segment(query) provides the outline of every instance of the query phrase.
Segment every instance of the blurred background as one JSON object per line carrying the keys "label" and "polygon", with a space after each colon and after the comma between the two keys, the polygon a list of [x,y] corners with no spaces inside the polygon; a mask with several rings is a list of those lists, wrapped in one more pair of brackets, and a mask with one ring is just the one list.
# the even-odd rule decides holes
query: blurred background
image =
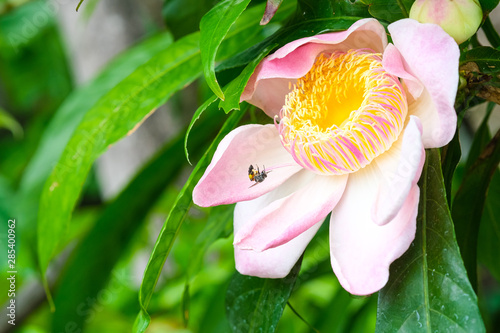
{"label": "blurred background", "polygon": [[[114,254],[112,266],[108,263],[83,271],[89,287],[60,281],[71,280],[73,274],[67,263],[74,255],[73,251],[103,219],[103,211],[114,202],[148,161],[177,138],[182,129],[186,127],[197,107],[210,95],[204,81],[196,82],[171,98],[169,102],[151,114],[138,129],[112,147],[98,159],[87,178],[82,196],[74,213],[65,244],[49,268],[49,282],[54,292],[57,312],[51,314],[40,280],[36,254],[36,220],[39,197],[45,182],[73,130],[83,115],[79,110],[85,110],[103,94],[99,87],[111,88],[133,70],[121,57],[143,41],[154,38],[168,40],[167,30],[176,39],[198,30],[199,19],[217,0],[85,0],[77,13],[78,1],[60,0],[0,0],[0,249],[7,243],[7,219],[16,218],[17,254],[16,326],[7,325],[5,312],[8,284],[6,280],[7,261],[0,257],[0,302],[2,309],[0,332],[129,332],[139,311],[138,294],[144,270],[160,230],[177,194],[192,168],[184,161],[178,169],[179,177],[161,190],[157,200],[143,209],[145,215],[111,241],[101,238],[97,252],[88,251],[89,255],[104,256]],[[225,290],[234,271],[231,230],[232,206],[212,209],[192,209],[174,245],[149,308],[152,320],[147,332],[225,332],[229,330],[224,306]],[[313,327],[322,332],[369,332],[375,329],[377,297],[353,298],[339,286],[329,266],[328,231],[323,227],[305,255],[302,274],[278,327],[279,332],[310,332]],[[482,277],[486,302],[480,305],[496,316],[485,319],[493,326],[500,312],[499,284],[485,271]],[[464,160],[474,133],[484,116],[486,105],[482,105],[467,113],[463,128]],[[150,56],[142,47],[126,59],[138,65]],[[220,221],[215,237],[203,229],[211,218]],[[498,111],[494,111],[489,123],[492,134],[500,127]],[[500,10],[490,15],[498,30],[500,26]],[[484,45],[489,44],[479,32],[479,40]],[[137,191],[129,200],[144,195]],[[121,209],[126,214],[127,206],[122,204]],[[85,268],[85,262],[73,263]],[[278,27],[270,25],[269,33]],[[252,5],[263,5],[261,0]]]}

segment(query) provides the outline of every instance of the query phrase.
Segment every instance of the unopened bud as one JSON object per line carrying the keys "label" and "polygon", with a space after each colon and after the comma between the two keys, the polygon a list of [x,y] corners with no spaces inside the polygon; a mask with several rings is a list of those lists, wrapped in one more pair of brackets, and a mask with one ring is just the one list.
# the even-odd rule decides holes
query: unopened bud
{"label": "unopened bud", "polygon": [[414,19],[422,23],[433,23],[438,25],[453,38],[459,44],[465,41],[475,34],[482,20],[483,16],[481,6],[478,0],[416,0],[412,6],[410,12],[410,18]]}

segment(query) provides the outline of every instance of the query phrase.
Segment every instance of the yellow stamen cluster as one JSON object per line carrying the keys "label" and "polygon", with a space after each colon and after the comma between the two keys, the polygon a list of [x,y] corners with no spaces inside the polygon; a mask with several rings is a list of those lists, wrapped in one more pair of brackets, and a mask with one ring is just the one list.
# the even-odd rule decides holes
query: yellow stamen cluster
{"label": "yellow stamen cluster", "polygon": [[374,158],[387,150],[398,137],[403,128],[407,112],[407,103],[405,94],[398,78],[387,73],[382,66],[381,55],[362,50],[351,50],[347,52],[335,51],[330,54],[321,54],[309,72],[297,81],[292,90],[286,97],[285,104],[280,113],[280,119],[277,125],[284,146],[299,164],[318,173],[327,174],[343,174],[355,171],[365,166]]}

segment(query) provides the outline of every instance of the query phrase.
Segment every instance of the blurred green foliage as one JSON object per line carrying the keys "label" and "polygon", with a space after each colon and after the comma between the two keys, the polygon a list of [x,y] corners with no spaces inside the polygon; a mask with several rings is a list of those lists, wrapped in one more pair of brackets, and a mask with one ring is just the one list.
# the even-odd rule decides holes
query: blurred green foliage
{"label": "blurred green foliage", "polygon": [[[488,46],[476,47],[475,40],[464,46],[461,64],[475,62],[479,72],[462,72],[466,81],[457,98],[457,111],[464,120],[461,133],[442,152],[442,167],[437,150],[430,153],[421,187],[427,207],[421,206],[416,246],[391,267],[392,271],[405,272],[406,280],[392,275],[388,287],[369,297],[352,297],[339,284],[331,270],[327,223],[323,225],[288,278],[274,281],[235,274],[232,240],[232,205],[209,208],[192,207],[191,191],[211,159],[217,141],[237,124],[260,122],[260,112],[239,103],[239,96],[262,58],[292,40],[320,33],[344,30],[360,18],[375,17],[385,25],[407,16],[412,0],[282,0],[278,11],[267,26],[258,25],[265,10],[265,1],[216,0],[158,0],[164,24],[109,62],[95,78],[77,88],[73,83],[70,54],[59,24],[60,5],[77,6],[62,0],[0,0],[0,247],[7,248],[7,219],[16,218],[17,299],[19,303],[15,332],[126,332],[132,330],[150,332],[329,332],[418,331],[401,322],[418,311],[424,293],[434,294],[433,304],[424,306],[424,315],[438,311],[437,303],[460,311],[469,311],[477,332],[482,330],[474,293],[467,287],[477,279],[479,305],[487,331],[500,331],[500,204],[500,178],[498,170],[498,134],[489,132],[489,118],[498,117],[498,110],[489,110],[478,130],[471,130],[468,107],[485,102],[475,94],[488,87],[496,87],[500,60],[498,51]],[[168,102],[171,115],[182,122],[181,128],[135,175],[117,197],[106,203],[100,196],[100,184],[96,177],[94,161],[113,144],[130,133],[147,114]],[[87,23],[101,2],[97,0],[85,0],[77,16]],[[450,274],[454,284],[449,287],[437,283],[425,286],[423,282],[436,279],[425,265],[436,269],[435,274]],[[41,285],[44,275],[54,297],[55,312],[51,312]],[[0,290],[8,290],[6,259],[0,261]],[[488,19],[483,28],[494,47],[499,37]],[[481,0],[486,14],[499,5],[497,0]],[[428,317],[438,327],[446,322],[444,315]],[[454,228],[469,277],[465,274],[457,249]],[[457,303],[458,289],[471,298]],[[9,297],[2,291],[0,301],[3,305]],[[189,152],[193,167],[186,161],[184,152]],[[138,15],[149,22],[154,20],[142,12]],[[439,256],[443,249],[453,254],[449,257]],[[69,160],[72,170],[61,172]],[[429,221],[438,216],[440,224]],[[450,203],[454,227],[448,211]],[[223,93],[225,100],[216,101]]]}

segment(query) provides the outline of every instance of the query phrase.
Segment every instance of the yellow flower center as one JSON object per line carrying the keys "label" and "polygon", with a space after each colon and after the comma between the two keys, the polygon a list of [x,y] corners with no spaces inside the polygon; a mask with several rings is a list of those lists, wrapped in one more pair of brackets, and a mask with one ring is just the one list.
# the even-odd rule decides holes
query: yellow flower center
{"label": "yellow flower center", "polygon": [[351,50],[347,52],[335,51],[330,54],[321,54],[309,72],[303,77],[298,79],[292,90],[286,97],[285,104],[280,112],[278,127],[283,145],[300,165],[320,174],[346,174],[361,169],[390,147],[402,131],[407,113],[407,101],[402,86],[397,77],[389,74],[383,69],[381,55],[361,50]]}

